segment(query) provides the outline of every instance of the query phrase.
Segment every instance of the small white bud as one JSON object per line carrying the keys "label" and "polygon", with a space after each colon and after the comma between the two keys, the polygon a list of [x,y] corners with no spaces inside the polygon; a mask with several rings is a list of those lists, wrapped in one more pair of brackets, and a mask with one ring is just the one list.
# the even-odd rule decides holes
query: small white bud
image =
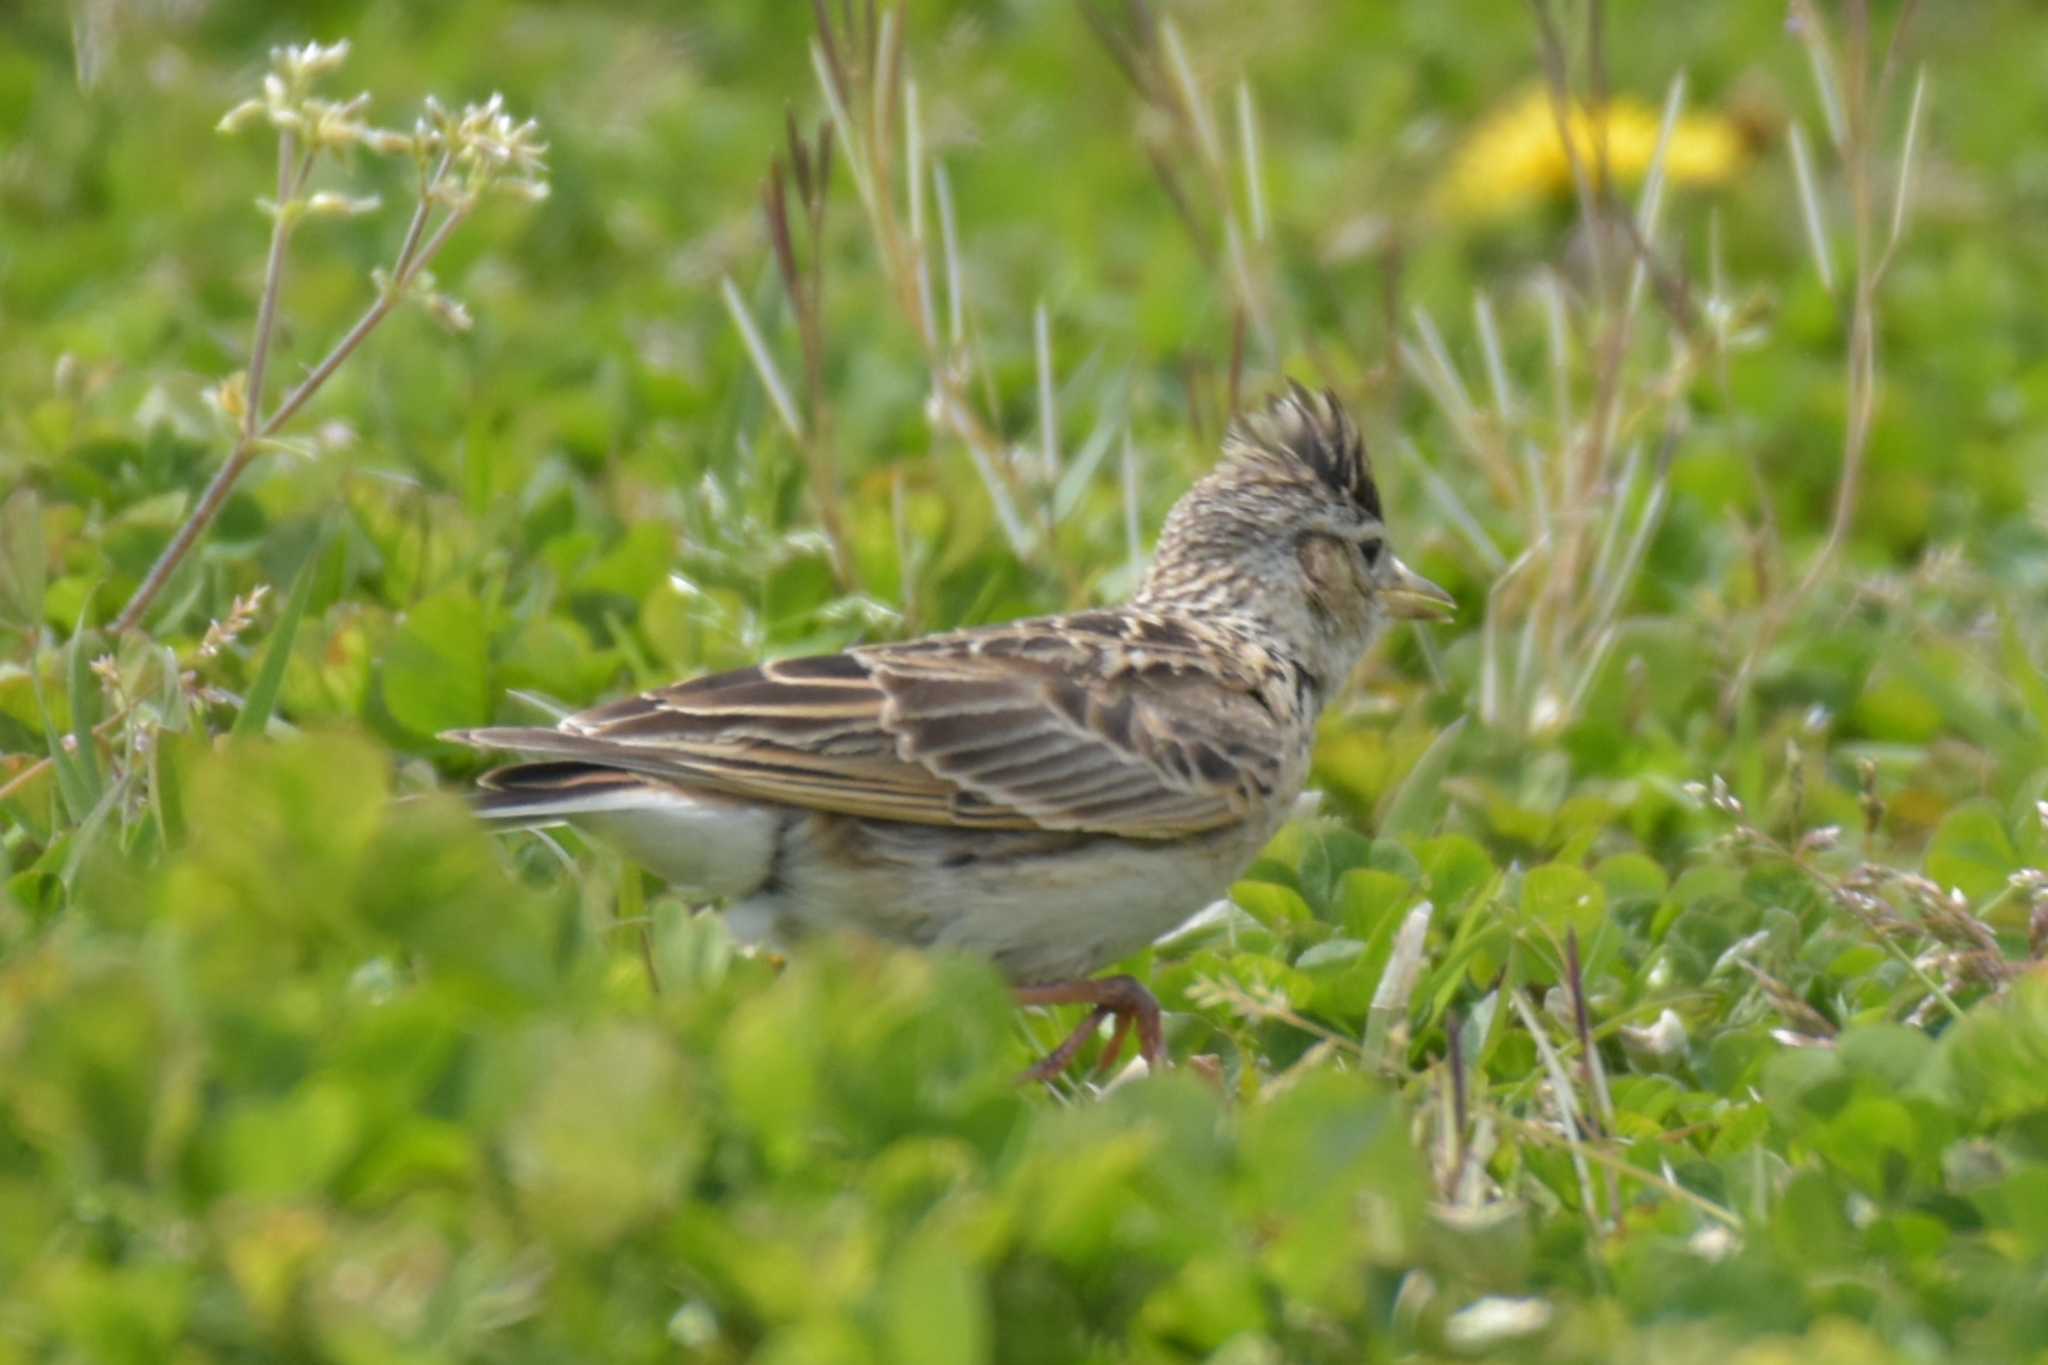
{"label": "small white bud", "polygon": [[330,191],[315,192],[306,202],[305,211],[310,216],[348,218],[363,216],[376,212],[382,207],[379,195],[352,196]]}
{"label": "small white bud", "polygon": [[235,134],[264,116],[268,107],[265,101],[256,98],[244,100],[229,110],[215,125],[216,131],[225,134]]}
{"label": "small white bud", "polygon": [[1832,1050],[1835,1046],[1833,1040],[1800,1033],[1794,1030],[1781,1028],[1775,1028],[1769,1031],[1769,1036],[1782,1045],[1791,1048],[1818,1050]]}
{"label": "small white bud", "polygon": [[1445,1321],[1443,1331],[1446,1342],[1459,1352],[1475,1354],[1507,1341],[1532,1335],[1546,1329],[1552,1317],[1552,1308],[1543,1299],[1487,1296],[1450,1315]]}
{"label": "small white bud", "polygon": [[416,139],[410,135],[389,130],[371,128],[366,130],[362,137],[362,143],[377,155],[408,155],[413,153],[416,147]]}
{"label": "small white bud", "polygon": [[1714,808],[1731,817],[1740,818],[1744,813],[1743,803],[1734,795],[1721,775],[1716,774],[1712,777],[1709,792],[1709,802]]}
{"label": "small white bud", "polygon": [[1724,1224],[1715,1223],[1704,1226],[1688,1240],[1687,1248],[1693,1255],[1710,1262],[1719,1262],[1740,1249],[1740,1237]]}
{"label": "small white bud", "polygon": [[349,53],[349,42],[345,39],[324,46],[315,42],[273,50],[273,62],[279,72],[293,82],[303,84],[340,66]]}
{"label": "small white bud", "polygon": [[1832,849],[1838,845],[1841,835],[1841,828],[1837,824],[1815,828],[1803,835],[1798,844],[1798,851],[1803,854],[1824,852]]}
{"label": "small white bud", "polygon": [[247,372],[237,371],[204,391],[204,399],[232,423],[239,423],[245,415],[247,404]]}
{"label": "small white bud", "polygon": [[1625,1050],[1646,1059],[1662,1060],[1681,1055],[1688,1046],[1688,1033],[1682,1021],[1673,1009],[1665,1008],[1651,1025],[1645,1027],[1621,1026],[1619,1031]]}
{"label": "small white bud", "polygon": [[516,198],[532,203],[544,202],[551,194],[551,188],[548,182],[534,179],[516,178],[500,182],[495,188]]}
{"label": "small white bud", "polygon": [[473,318],[460,301],[441,293],[428,293],[423,300],[431,315],[452,333],[466,333],[473,327]]}

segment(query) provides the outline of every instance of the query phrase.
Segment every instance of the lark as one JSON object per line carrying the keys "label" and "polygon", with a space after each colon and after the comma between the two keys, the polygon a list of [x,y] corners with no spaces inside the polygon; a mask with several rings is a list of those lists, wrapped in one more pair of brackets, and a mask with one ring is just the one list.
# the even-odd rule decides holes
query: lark
{"label": "lark", "polygon": [[589,829],[699,902],[721,904],[736,937],[783,947],[818,931],[853,930],[888,941],[984,955],[1013,983],[1020,1004],[1092,1006],[1081,1026],[1027,1075],[1057,1076],[1112,1018],[1105,1067],[1135,1027],[1142,1057],[1155,1070],[1165,1059],[1159,1005],[1136,979],[1091,975],[1145,947],[1224,893],[1288,817],[1307,779],[1317,719],[1388,620],[1447,616],[1453,600],[1394,556],[1362,437],[1335,397],[1294,385],[1229,429],[1219,464],[1172,507],[1148,572],[1128,604],[779,661],[683,682],[570,715],[553,728],[496,727],[453,732],[448,738],[529,758],[482,778],[478,809],[491,820],[524,827],[566,822]]}

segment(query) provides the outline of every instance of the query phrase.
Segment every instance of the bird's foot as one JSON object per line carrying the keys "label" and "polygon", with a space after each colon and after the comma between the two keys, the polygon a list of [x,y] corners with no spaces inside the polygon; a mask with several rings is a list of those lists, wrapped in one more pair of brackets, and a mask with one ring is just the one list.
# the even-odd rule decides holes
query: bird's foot
{"label": "bird's foot", "polygon": [[1163,1028],[1159,1003],[1145,987],[1127,974],[1113,977],[1020,987],[1014,992],[1019,1005],[1089,1004],[1093,1007],[1084,1021],[1050,1054],[1019,1077],[1023,1082],[1047,1081],[1065,1073],[1089,1038],[1095,1035],[1103,1021],[1114,1018],[1117,1023],[1096,1065],[1096,1075],[1106,1075],[1117,1059],[1134,1025],[1138,1036],[1140,1054],[1152,1072],[1164,1068]]}

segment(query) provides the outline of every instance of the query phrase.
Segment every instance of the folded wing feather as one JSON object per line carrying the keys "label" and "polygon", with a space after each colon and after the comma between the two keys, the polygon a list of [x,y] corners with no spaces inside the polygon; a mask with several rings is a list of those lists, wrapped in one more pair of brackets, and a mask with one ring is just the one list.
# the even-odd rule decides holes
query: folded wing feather
{"label": "folded wing feather", "polygon": [[[455,736],[475,744],[598,763],[691,787],[856,816],[971,828],[1093,831],[1142,838],[1173,838],[1232,824],[1272,788],[1279,764],[1273,718],[1253,694],[1253,678],[1217,668],[1180,643],[1104,658],[1109,641],[1068,630],[1057,652],[999,630],[786,661],[700,678],[579,713],[554,730],[481,730]],[[1159,702],[1174,693],[1171,715]]]}

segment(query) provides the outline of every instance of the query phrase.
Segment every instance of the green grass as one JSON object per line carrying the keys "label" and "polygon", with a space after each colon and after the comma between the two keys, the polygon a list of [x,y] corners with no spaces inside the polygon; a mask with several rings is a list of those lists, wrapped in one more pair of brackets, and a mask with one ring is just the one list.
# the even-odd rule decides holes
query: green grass
{"label": "green grass", "polygon": [[[1854,520],[1823,560],[1851,426],[1855,192],[1780,6],[1611,7],[1606,78],[1655,109],[1682,71],[1686,110],[1750,128],[1749,160],[1721,185],[1670,185],[1652,243],[1666,284],[1625,305],[1628,243],[1585,231],[1567,189],[1484,222],[1438,215],[1431,190],[1470,129],[1545,70],[1535,12],[1512,4],[1175,6],[1170,38],[1105,5],[1107,44],[1075,6],[909,4],[897,27],[928,175],[912,233],[905,94],[873,137],[874,75],[839,29],[846,104],[819,236],[788,182],[795,271],[823,264],[816,312],[793,307],[761,210],[770,163],[826,115],[800,6],[90,5],[17,16],[0,45],[0,1193],[0,1360],[1328,1361],[1463,1358],[1780,1362],[2048,1359],[2048,999],[2037,963],[2048,936],[2048,538],[2030,501],[2048,465],[2048,185],[2032,149],[2048,116],[2048,24],[2018,2],[1922,13],[1868,130],[1873,251],[1884,246],[1913,78],[1928,76],[1904,237],[1871,301],[1877,402]],[[752,660],[1115,598],[1168,505],[1211,461],[1228,408],[1291,376],[1338,387],[1369,433],[1402,555],[1461,599],[1457,623],[1389,638],[1322,736],[1322,811],[1287,828],[1217,915],[1130,965],[1167,1003],[1173,1074],[1112,1087],[1021,1091],[1010,1080],[1067,1020],[1017,1017],[987,968],[849,943],[817,943],[778,970],[599,847],[484,834],[453,797],[481,761],[432,737]],[[276,167],[266,132],[214,133],[280,42],[351,40],[335,92],[371,91],[373,122],[404,128],[429,91],[455,107],[497,91],[551,143],[548,200],[486,199],[431,269],[476,321],[459,336],[401,308],[252,466],[135,632],[108,630],[236,441],[205,393],[249,362]],[[273,404],[370,302],[410,206],[406,164],[365,156],[324,166],[315,187],[383,194],[381,216],[302,224],[290,247],[268,389]],[[1837,287],[1819,278],[1788,146],[1803,127]],[[949,194],[963,332],[955,342],[938,168]],[[792,410],[780,412],[734,316],[756,327]],[[1824,11],[1845,81],[1851,26]],[[850,166],[887,183],[864,209]]]}

